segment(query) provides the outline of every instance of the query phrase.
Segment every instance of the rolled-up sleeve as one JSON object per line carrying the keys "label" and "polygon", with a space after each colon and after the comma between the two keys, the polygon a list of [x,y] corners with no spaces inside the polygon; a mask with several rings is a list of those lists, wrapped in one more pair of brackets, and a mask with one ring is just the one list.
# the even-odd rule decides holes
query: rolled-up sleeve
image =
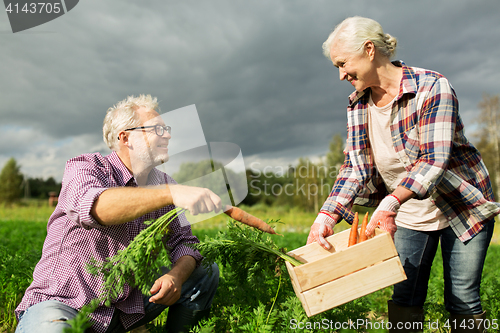
{"label": "rolled-up sleeve", "polygon": [[192,234],[191,227],[184,214],[182,213],[172,221],[169,227],[170,231],[170,235],[165,245],[169,248],[172,262],[174,264],[179,258],[183,256],[188,255],[192,256],[196,261],[198,266],[201,262],[203,258],[199,251],[192,248],[186,244],[194,244],[199,243],[198,238]]}
{"label": "rolled-up sleeve", "polygon": [[106,228],[98,223],[91,214],[91,210],[94,203],[101,194],[110,187],[109,180],[111,177],[103,169],[96,168],[96,164],[89,160],[84,156],[80,156],[67,162],[66,168],[62,184],[61,193],[59,197],[59,202],[64,212],[70,220],[79,226],[86,229],[97,228]]}

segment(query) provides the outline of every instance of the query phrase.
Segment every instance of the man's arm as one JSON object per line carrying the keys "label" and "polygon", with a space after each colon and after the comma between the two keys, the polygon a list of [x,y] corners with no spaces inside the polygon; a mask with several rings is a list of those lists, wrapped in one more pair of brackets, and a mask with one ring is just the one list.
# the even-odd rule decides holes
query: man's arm
{"label": "man's arm", "polygon": [[94,219],[102,225],[113,225],[122,224],[133,220],[148,213],[159,209],[165,206],[174,204],[179,207],[189,210],[191,214],[195,215],[212,211],[219,211],[222,207],[221,199],[209,189],[180,185],[165,185],[154,188],[147,188],[129,187],[111,188],[101,193],[93,205],[90,212]]}

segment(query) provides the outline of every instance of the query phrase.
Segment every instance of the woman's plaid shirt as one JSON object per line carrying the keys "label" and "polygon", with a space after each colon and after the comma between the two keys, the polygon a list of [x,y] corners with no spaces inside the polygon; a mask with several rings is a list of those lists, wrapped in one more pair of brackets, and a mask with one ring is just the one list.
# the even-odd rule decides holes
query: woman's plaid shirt
{"label": "woman's plaid shirt", "polygon": [[[399,185],[413,191],[421,199],[429,197],[445,215],[454,231],[463,242],[469,240],[481,230],[485,223],[500,212],[500,204],[495,203],[488,172],[477,149],[468,140],[464,134],[464,127],[459,115],[456,94],[447,79],[440,74],[432,71],[407,66],[402,62],[393,63],[403,68],[403,75],[398,96],[394,102],[391,117],[391,130],[393,145],[395,150],[408,173]],[[321,209],[339,214],[350,223],[354,216],[351,210],[353,204],[375,206],[388,194],[384,184],[373,162],[368,135],[368,104],[370,89],[360,92],[354,92],[349,98],[349,104],[347,108],[348,126],[348,134],[345,152],[345,160],[331,192]]]}

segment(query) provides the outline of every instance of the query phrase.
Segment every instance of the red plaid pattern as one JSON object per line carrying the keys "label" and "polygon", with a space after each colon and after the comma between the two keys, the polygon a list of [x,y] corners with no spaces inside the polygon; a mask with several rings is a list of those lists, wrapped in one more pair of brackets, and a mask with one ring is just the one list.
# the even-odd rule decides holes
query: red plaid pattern
{"label": "red plaid pattern", "polygon": [[[463,241],[469,240],[483,228],[484,223],[500,213],[500,204],[495,203],[488,172],[477,149],[465,137],[463,124],[459,115],[456,94],[447,79],[439,73],[419,68],[408,67],[402,62],[394,62],[395,65],[402,67],[403,75],[399,93],[393,106],[391,121],[391,131],[394,149],[409,174],[398,184],[416,193],[418,198],[430,197],[446,217],[457,236]],[[370,89],[360,92],[355,92],[350,96],[347,110],[348,126],[348,136],[345,152],[345,159],[331,193],[321,209],[339,214],[351,224],[354,215],[351,210],[353,204],[375,206],[388,194],[382,179],[373,164],[367,132],[368,128],[368,115],[367,111]]]}

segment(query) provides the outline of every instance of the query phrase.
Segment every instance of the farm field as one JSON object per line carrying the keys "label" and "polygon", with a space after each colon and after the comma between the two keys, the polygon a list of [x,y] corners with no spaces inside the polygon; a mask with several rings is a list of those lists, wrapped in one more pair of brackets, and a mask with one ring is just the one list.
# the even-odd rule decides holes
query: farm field
{"label": "farm field", "polygon": [[[211,318],[195,332],[294,332],[298,330],[308,332],[318,331],[318,325],[324,332],[387,332],[383,325],[386,321],[387,307],[386,302],[392,293],[389,287],[308,319],[294,292],[284,265],[266,262],[252,269],[251,264],[246,271],[241,267],[223,266],[219,264],[221,271],[220,285],[213,305]],[[13,333],[16,324],[13,312],[31,281],[33,269],[39,258],[46,232],[46,222],[53,209],[45,205],[30,206],[12,208],[0,207],[0,332]],[[279,219],[285,223],[276,226],[277,231],[285,236],[269,236],[276,245],[291,250],[304,245],[307,237],[309,227],[316,214],[284,209],[269,208],[264,206],[245,207],[250,213],[263,219]],[[482,297],[484,307],[490,320],[500,317],[498,295],[500,291],[499,263],[500,248],[497,229],[487,257],[483,274]],[[438,255],[433,266],[426,305],[426,319],[431,327],[425,327],[425,332],[448,332],[443,326],[448,316],[443,304],[443,288],[441,259]],[[215,237],[217,233],[227,230],[227,217],[220,215],[210,219],[193,225],[193,233],[203,241],[206,237]],[[159,327],[166,320],[166,315],[161,315],[154,323],[143,328],[141,332],[160,332]],[[350,322],[357,323],[362,322],[369,328],[350,326],[358,329],[342,329],[341,325],[348,328]],[[348,228],[347,223],[343,222],[336,227],[336,232]],[[316,329],[307,329],[316,323]]]}

